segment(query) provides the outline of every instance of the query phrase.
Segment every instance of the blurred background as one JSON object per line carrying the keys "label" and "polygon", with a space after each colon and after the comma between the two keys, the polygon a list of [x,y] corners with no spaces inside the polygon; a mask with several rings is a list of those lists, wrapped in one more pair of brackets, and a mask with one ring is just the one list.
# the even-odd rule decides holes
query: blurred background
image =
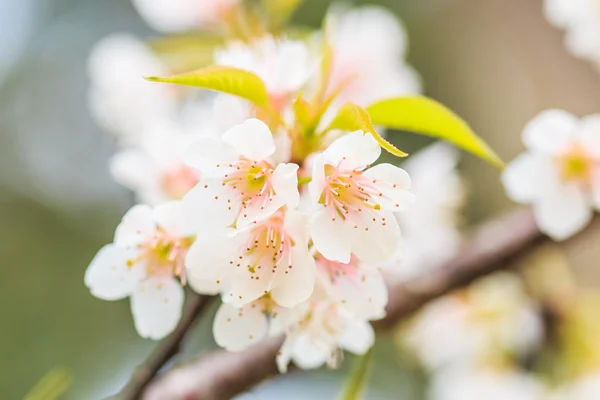
{"label": "blurred background", "polygon": [[[87,104],[87,58],[94,43],[111,32],[130,32],[144,39],[155,36],[127,0],[0,0],[0,280],[0,364],[0,398],[21,399],[46,373],[57,366],[71,370],[73,382],[63,399],[100,399],[116,392],[156,343],[138,338],[133,326],[128,301],[106,302],[92,297],[83,283],[84,270],[102,244],[109,243],[122,214],[135,202],[132,194],[111,179],[106,162],[116,149],[113,138],[104,134],[91,117]],[[520,136],[523,125],[542,109],[559,107],[581,116],[600,111],[600,76],[593,65],[569,55],[563,43],[563,33],[550,25],[543,16],[542,0],[384,0],[371,2],[391,8],[404,22],[409,34],[409,61],[422,76],[425,94],[445,103],[466,119],[506,161],[522,151]],[[399,350],[393,334],[378,338],[370,392],[373,398],[424,399],[425,374]],[[464,224],[471,225],[512,207],[500,184],[497,171],[466,154],[459,165],[469,192]],[[347,365],[340,371],[319,371],[277,379],[249,394],[246,398],[277,398],[305,382],[301,398],[332,398],[338,393]],[[567,250],[567,257],[583,283],[594,285],[593,245]],[[296,22],[318,27],[330,1],[306,0],[294,18]],[[189,359],[202,350],[214,347],[208,318],[197,326],[183,356]],[[427,140],[410,136],[392,136],[392,140],[411,152],[427,144]]]}

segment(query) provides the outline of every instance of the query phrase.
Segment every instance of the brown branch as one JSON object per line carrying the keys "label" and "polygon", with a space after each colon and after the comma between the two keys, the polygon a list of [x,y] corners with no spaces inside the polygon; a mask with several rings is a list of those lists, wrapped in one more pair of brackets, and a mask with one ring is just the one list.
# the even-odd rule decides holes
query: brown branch
{"label": "brown branch", "polygon": [[[548,240],[537,228],[530,210],[520,210],[488,223],[479,228],[456,256],[433,272],[408,282],[390,288],[390,297],[386,317],[382,320],[374,322],[375,329],[382,330],[392,328],[398,321],[417,310],[428,302],[453,290],[464,286],[480,277],[508,267],[535,247]],[[278,373],[275,362],[276,354],[282,342],[281,338],[267,339],[244,352],[234,353],[218,350],[199,358],[195,363],[169,372],[150,385],[144,395],[144,400],[168,400],[172,399],[193,400],[197,399],[208,400],[228,399],[248,390],[264,380]]]}
{"label": "brown branch", "polygon": [[160,343],[140,366],[136,370],[128,383],[119,394],[115,395],[113,399],[124,400],[131,400],[140,398],[146,387],[165,364],[180,351],[180,346],[186,335],[190,330],[197,318],[202,312],[210,301],[210,298],[204,297],[189,290],[187,300],[184,306],[181,319],[178,325],[172,333]]}

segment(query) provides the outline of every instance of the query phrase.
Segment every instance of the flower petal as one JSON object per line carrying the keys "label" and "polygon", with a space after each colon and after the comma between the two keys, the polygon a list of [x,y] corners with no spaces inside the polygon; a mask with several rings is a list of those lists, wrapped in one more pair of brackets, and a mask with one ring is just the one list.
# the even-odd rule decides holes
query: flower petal
{"label": "flower petal", "polygon": [[123,249],[110,244],[105,246],[99,251],[90,264],[85,273],[84,280],[85,284],[94,296],[104,300],[116,300],[124,298],[130,295],[134,290],[141,278],[140,268],[131,268],[127,266],[127,260],[135,257],[135,251]]}
{"label": "flower petal", "polygon": [[164,196],[158,188],[159,176],[159,172],[149,158],[138,149],[126,149],[117,153],[110,159],[109,166],[111,174],[118,183],[133,191],[139,192],[137,194],[141,201],[153,204],[163,200]]}
{"label": "flower petal", "polygon": [[228,202],[230,194],[227,187],[222,186],[220,182],[216,180],[206,179],[201,179],[197,185],[185,195],[182,201],[183,212],[186,217],[184,225],[184,232],[194,232],[200,235],[212,235],[221,233],[233,224],[242,205],[236,201]]}
{"label": "flower petal", "polygon": [[592,217],[592,208],[588,201],[584,192],[578,187],[574,185],[556,187],[553,192],[546,193],[533,208],[536,221],[541,231],[545,233],[555,240],[564,240],[575,234],[585,227],[590,221]]}
{"label": "flower petal", "polygon": [[218,345],[229,351],[240,351],[258,342],[267,334],[268,326],[267,318],[260,307],[254,304],[239,308],[234,308],[231,304],[223,303],[219,308],[216,314],[213,327],[213,334]]}
{"label": "flower petal", "polygon": [[270,130],[265,123],[255,118],[247,119],[243,124],[233,127],[223,134],[222,138],[224,142],[235,148],[239,155],[255,161],[260,161],[265,160],[275,152],[275,144]]}
{"label": "flower petal", "polygon": [[226,143],[219,139],[213,138],[200,138],[199,140],[190,145],[184,153],[183,158],[184,163],[191,167],[196,169],[202,173],[204,177],[211,178],[222,177],[223,172],[219,166],[226,165],[238,159],[235,149]]}
{"label": "flower petal", "polygon": [[349,232],[352,252],[362,261],[368,263],[377,264],[387,260],[393,255],[401,244],[401,233],[397,220],[391,212],[381,212],[368,215],[362,214],[362,221],[350,227]]}
{"label": "flower petal", "polygon": [[345,135],[337,139],[322,153],[326,163],[335,166],[339,165],[343,169],[363,169],[377,160],[381,153],[381,148],[372,135],[361,131],[356,131]]}
{"label": "flower petal", "polygon": [[316,269],[315,260],[306,247],[297,246],[294,247],[292,254],[292,267],[282,266],[282,268],[288,268],[284,274],[280,273],[275,280],[273,289],[271,291],[272,298],[278,304],[283,307],[293,307],[305,301],[312,295],[314,288],[316,276]]}
{"label": "flower petal", "polygon": [[319,203],[321,197],[326,184],[325,167],[325,159],[322,154],[317,156],[315,156],[312,165],[312,178],[308,185],[309,196],[312,203],[317,204]]}
{"label": "flower petal", "polygon": [[316,250],[329,260],[338,261],[344,263],[349,263],[350,261],[352,246],[350,239],[350,234],[352,227],[347,224],[345,220],[338,216],[332,217],[331,212],[324,208],[312,215],[310,223],[311,236]]}
{"label": "flower petal", "polygon": [[556,154],[564,150],[571,140],[578,127],[579,123],[578,119],[571,114],[563,110],[548,110],[541,113],[527,124],[523,132],[523,141],[526,147],[532,150],[548,154]]}
{"label": "flower petal", "polygon": [[184,302],[184,293],[183,289],[178,281],[172,278],[156,277],[152,277],[140,283],[140,284],[131,296],[131,308],[133,315],[136,328],[141,337],[156,340],[163,338],[174,330],[180,320],[183,302]]}
{"label": "flower petal", "polygon": [[188,228],[184,222],[185,218],[184,217],[182,203],[179,201],[172,201],[164,203],[155,206],[154,211],[154,219],[158,225],[172,236],[181,237],[189,236],[193,234],[193,231],[186,231],[185,228]]}
{"label": "flower petal", "polygon": [[548,186],[552,184],[550,181],[552,175],[555,173],[554,168],[549,159],[538,154],[527,153],[523,153],[509,163],[503,172],[501,178],[506,191],[509,198],[519,203],[530,203],[536,201],[541,195],[547,191]]}
{"label": "flower petal", "polygon": [[370,323],[364,320],[350,320],[345,331],[339,339],[338,346],[355,354],[361,355],[366,353],[368,349],[372,347],[374,343],[375,337],[374,331]]}
{"label": "flower petal", "polygon": [[153,234],[156,228],[152,208],[146,205],[140,205],[142,204],[134,206],[126,213],[121,222],[116,229],[114,241],[115,245],[121,247],[126,247],[135,246],[146,240],[147,237]]}
{"label": "flower petal", "polygon": [[360,318],[371,320],[382,319],[385,315],[385,309],[388,299],[387,287],[381,274],[376,268],[367,268],[363,267],[358,269],[354,275],[341,275],[336,277],[334,285],[340,295],[340,302],[354,315]]}
{"label": "flower petal", "polygon": [[300,333],[295,339],[293,346],[293,359],[296,366],[302,369],[314,369],[319,367],[326,363],[332,353],[335,349],[335,343],[326,340],[322,342],[317,343],[314,338],[307,334]]}
{"label": "flower petal", "polygon": [[379,190],[380,196],[374,199],[383,209],[394,212],[398,212],[403,211],[415,201],[415,195],[409,191],[411,184],[411,180],[407,172],[400,168],[386,163],[384,163],[368,169],[363,174],[367,177],[373,180],[374,186]]}
{"label": "flower petal", "polygon": [[582,146],[585,151],[596,159],[600,159],[600,114],[595,114],[583,118],[581,121],[581,127],[578,135]]}

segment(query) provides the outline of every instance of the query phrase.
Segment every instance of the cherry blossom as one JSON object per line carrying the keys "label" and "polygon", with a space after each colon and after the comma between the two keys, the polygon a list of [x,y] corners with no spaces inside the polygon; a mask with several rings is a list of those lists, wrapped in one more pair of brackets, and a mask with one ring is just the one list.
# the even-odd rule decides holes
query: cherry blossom
{"label": "cherry blossom", "polygon": [[245,122],[232,128],[223,134],[221,138],[204,138],[191,145],[184,156],[184,161],[190,166],[198,170],[202,176],[197,186],[186,195],[183,201],[188,222],[199,230],[209,231],[222,230],[228,227],[242,228],[267,217],[286,205],[292,210],[297,206],[299,199],[297,176],[298,165],[290,163],[274,165],[271,158],[276,152],[275,143],[268,127],[259,119],[250,119]]}
{"label": "cherry blossom", "polygon": [[285,307],[292,307],[308,299],[313,291],[316,273],[315,261],[308,250],[308,240],[307,217],[302,213],[292,210],[279,210],[267,219],[241,230],[234,230],[222,235],[200,235],[192,246],[187,256],[186,264],[193,278],[190,285],[200,293],[210,293],[223,292],[224,300],[238,307],[249,303],[268,293],[274,302]]}
{"label": "cherry blossom", "polygon": [[309,191],[311,202],[321,208],[311,217],[311,233],[315,249],[325,257],[331,260],[348,264],[351,259],[351,254],[355,254],[362,262],[375,263],[384,261],[393,254],[400,242],[400,229],[393,213],[403,211],[414,201],[414,196],[408,190],[410,186],[410,178],[405,171],[390,164],[380,164],[374,167],[369,166],[378,159],[382,149],[372,136],[361,131],[356,131],[337,139],[321,154],[315,157]]}
{"label": "cherry blossom", "polygon": [[286,328],[286,339],[277,356],[277,364],[280,372],[286,372],[289,362],[293,360],[295,365],[303,369],[314,369],[326,364],[332,367],[337,366],[340,360],[342,350],[346,350],[356,354],[364,354],[374,343],[374,332],[372,326],[365,320],[354,316],[345,308],[338,303],[330,300],[319,291],[310,302],[302,305],[304,312],[297,322]]}
{"label": "cherry blossom", "polygon": [[508,165],[502,176],[502,180],[509,197],[517,202],[532,205],[536,221],[541,230],[556,240],[563,240],[575,234],[588,224],[593,214],[593,210],[600,208],[600,115],[591,115],[580,120],[563,110],[549,110],[543,112],[531,121],[524,129],[523,140],[528,151],[519,156]]}
{"label": "cherry blossom", "polygon": [[86,271],[84,280],[93,295],[104,300],[117,300],[131,296],[131,305],[135,326],[140,336],[157,340],[169,334],[175,327],[180,319],[184,296],[182,285],[186,282],[184,263],[185,257],[192,240],[189,232],[185,231],[180,202],[169,202],[152,208],[145,205],[136,205],[128,211],[117,228],[113,243],[105,246],[100,250]]}
{"label": "cherry blossom", "polygon": [[167,32],[178,32],[197,29],[202,27],[218,25],[226,20],[230,18],[231,13],[238,7],[241,0],[132,0],[133,4],[139,13],[150,26],[158,31]]}

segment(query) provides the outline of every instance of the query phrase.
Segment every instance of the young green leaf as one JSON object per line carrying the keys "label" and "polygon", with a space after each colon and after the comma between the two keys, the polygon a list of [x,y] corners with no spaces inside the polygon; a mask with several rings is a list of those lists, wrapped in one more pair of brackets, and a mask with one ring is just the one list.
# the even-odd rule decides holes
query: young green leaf
{"label": "young green leaf", "polygon": [[264,83],[256,74],[240,69],[224,66],[211,66],[194,71],[168,77],[157,77],[155,76],[145,77],[146,80],[153,82],[163,82],[198,87],[206,89],[235,95],[248,100],[259,106],[264,107],[268,106],[268,94]]}
{"label": "young green leaf", "polygon": [[366,133],[370,133],[384,150],[398,157],[406,157],[408,154],[400,150],[383,138],[375,129],[367,111],[353,103],[349,102],[340,108],[337,115],[327,130],[336,129],[351,131],[361,130]]}
{"label": "young green leaf", "polygon": [[262,0],[262,5],[267,15],[269,23],[276,29],[281,29],[289,20],[296,10],[302,3],[305,0]]}
{"label": "young green leaf", "polygon": [[346,383],[345,383],[341,397],[342,400],[358,400],[362,398],[369,376],[372,357],[372,348],[370,348],[365,355],[355,357],[354,365],[349,373]]}
{"label": "young green leaf", "polygon": [[441,104],[431,99],[420,96],[411,96],[384,100],[371,105],[367,109],[373,123],[391,128],[409,131],[449,141],[455,145],[483,159],[500,168],[504,166],[503,162],[489,146],[473,132],[467,123],[453,112]]}

